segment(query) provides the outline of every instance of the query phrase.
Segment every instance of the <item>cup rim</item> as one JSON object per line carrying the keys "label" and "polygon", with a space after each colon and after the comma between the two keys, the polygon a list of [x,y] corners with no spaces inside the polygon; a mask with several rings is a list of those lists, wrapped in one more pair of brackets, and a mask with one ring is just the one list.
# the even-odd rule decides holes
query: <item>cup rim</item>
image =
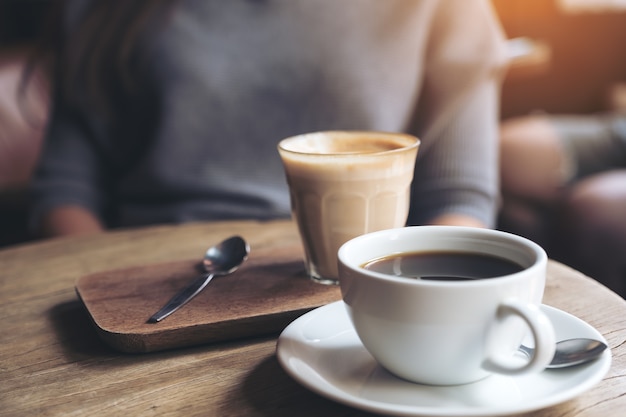
{"label": "cup rim", "polygon": [[[451,286],[461,288],[466,287],[488,286],[493,285],[494,280],[510,280],[521,279],[528,274],[534,274],[538,269],[545,268],[548,258],[547,254],[541,246],[531,240],[509,232],[492,229],[458,226],[422,225],[424,226],[406,226],[401,228],[389,229],[373,232],[358,236],[344,243],[338,251],[338,262],[347,268],[361,275],[372,279],[410,286],[446,287]],[[436,231],[438,228],[451,236],[456,233],[466,237],[472,234],[485,238],[494,237],[505,238],[514,245],[523,247],[533,253],[535,257],[532,263],[520,271],[511,274],[485,279],[465,280],[453,281],[408,279],[405,277],[395,276],[362,268],[362,264],[377,258],[372,256],[367,261],[357,262],[347,260],[347,253],[353,245],[360,244],[364,241],[375,239],[383,239],[383,236],[392,236],[400,234],[410,235],[418,233],[422,230]],[[494,254],[487,251],[475,251],[470,249],[465,252],[472,253]],[[402,253],[397,251],[388,253],[381,253],[380,257]],[[442,249],[432,248],[436,251]],[[416,252],[422,251],[417,248]],[[341,285],[341,275],[339,281]]]}
{"label": "cup rim", "polygon": [[[397,153],[407,152],[419,147],[422,141],[416,136],[409,133],[388,131],[374,130],[327,130],[305,133],[291,136],[280,140],[277,146],[279,151],[295,155],[300,155],[310,157],[349,157],[357,155],[372,156],[382,156]],[[406,145],[399,148],[388,150],[373,152],[335,152],[321,153],[301,151],[290,149],[284,146],[288,143],[316,136],[321,137],[325,135],[338,135],[353,136],[362,135],[386,137],[392,136],[395,137],[401,137],[408,140]]]}

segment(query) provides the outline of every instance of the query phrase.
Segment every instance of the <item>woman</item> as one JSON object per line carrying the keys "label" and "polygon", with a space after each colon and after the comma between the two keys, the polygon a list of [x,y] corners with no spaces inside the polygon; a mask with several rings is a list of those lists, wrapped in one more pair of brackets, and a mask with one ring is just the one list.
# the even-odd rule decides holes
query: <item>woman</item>
{"label": "woman", "polygon": [[56,37],[51,37],[55,54],[52,111],[44,148],[33,189],[33,226],[45,236],[92,232],[111,227],[211,219],[255,218],[264,219],[290,216],[289,198],[276,143],[284,137],[306,132],[335,129],[406,131],[422,139],[415,175],[409,224],[454,224],[487,227],[494,226],[497,195],[497,122],[499,87],[505,56],[501,32],[487,0],[349,0],[241,0],[119,1],[69,0],[62,9]]}

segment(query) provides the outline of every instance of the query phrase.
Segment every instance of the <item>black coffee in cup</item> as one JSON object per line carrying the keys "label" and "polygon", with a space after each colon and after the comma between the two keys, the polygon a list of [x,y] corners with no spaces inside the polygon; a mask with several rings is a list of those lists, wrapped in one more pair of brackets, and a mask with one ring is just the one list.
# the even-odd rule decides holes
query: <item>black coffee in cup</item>
{"label": "black coffee in cup", "polygon": [[396,276],[415,279],[446,281],[461,281],[494,278],[512,274],[524,270],[522,266],[510,260],[492,255],[479,253],[446,251],[434,251],[430,252],[417,252],[397,254],[368,261],[362,267],[375,272]]}

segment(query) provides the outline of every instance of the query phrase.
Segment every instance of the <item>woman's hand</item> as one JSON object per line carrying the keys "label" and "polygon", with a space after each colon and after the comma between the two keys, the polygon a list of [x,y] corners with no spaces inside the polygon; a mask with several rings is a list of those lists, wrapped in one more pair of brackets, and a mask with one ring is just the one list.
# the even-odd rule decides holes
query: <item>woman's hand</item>
{"label": "woman's hand", "polygon": [[43,237],[67,236],[74,235],[81,235],[102,232],[104,227],[99,219],[92,212],[81,206],[72,206],[68,205],[55,208],[43,217],[40,232]]}
{"label": "woman's hand", "polygon": [[466,215],[449,213],[451,214],[444,214],[433,219],[429,224],[434,225],[464,226],[485,228],[488,227],[484,223],[477,219],[473,217]]}

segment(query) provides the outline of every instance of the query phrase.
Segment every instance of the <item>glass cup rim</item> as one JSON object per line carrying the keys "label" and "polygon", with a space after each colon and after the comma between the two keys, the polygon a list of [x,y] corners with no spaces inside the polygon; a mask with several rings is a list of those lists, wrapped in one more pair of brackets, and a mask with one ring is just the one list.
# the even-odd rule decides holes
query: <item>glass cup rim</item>
{"label": "glass cup rim", "polygon": [[[305,133],[292,136],[282,139],[278,144],[279,151],[295,155],[300,155],[310,157],[351,157],[356,155],[371,156],[384,156],[395,153],[402,153],[410,151],[420,146],[421,140],[411,133],[373,130],[328,130],[326,131],[321,131]],[[356,151],[352,152],[317,152],[294,150],[285,146],[289,143],[303,140],[314,137],[329,137],[333,135],[340,137],[369,136],[402,138],[408,140],[404,146],[397,148],[388,150],[369,152]]]}

